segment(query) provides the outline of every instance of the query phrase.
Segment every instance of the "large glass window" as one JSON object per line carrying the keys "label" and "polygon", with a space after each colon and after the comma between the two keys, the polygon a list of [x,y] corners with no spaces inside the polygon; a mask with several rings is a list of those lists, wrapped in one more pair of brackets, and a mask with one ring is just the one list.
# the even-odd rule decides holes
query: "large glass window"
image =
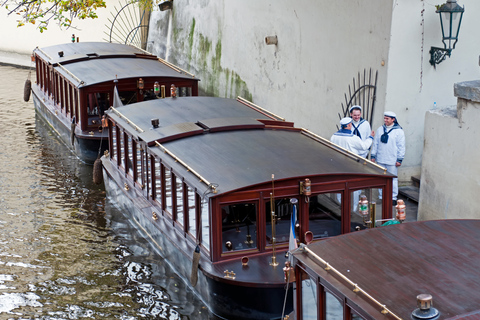
{"label": "large glass window", "polygon": [[[357,190],[350,193],[350,201],[351,205],[350,212],[350,227],[351,225],[350,231],[354,231],[364,229],[369,226],[364,222],[370,220],[371,205],[369,204],[375,203],[375,220],[382,220],[382,200],[381,193],[382,189],[374,188],[369,188],[367,189]],[[359,205],[360,198],[364,196],[368,202],[368,214],[364,217],[362,214],[363,209]],[[378,221],[375,225],[381,225],[383,221]]]}
{"label": "large glass window", "polygon": [[341,193],[323,193],[309,197],[309,229],[313,234],[313,238],[317,239],[329,237],[341,234],[341,228],[342,198]]}
{"label": "large glass window", "polygon": [[[290,233],[291,217],[293,209],[293,205],[291,202],[291,198],[284,198],[280,199],[275,199],[275,224],[274,226],[276,238],[276,243],[287,243],[289,240]],[[272,245],[272,233],[271,204],[269,200],[265,205],[266,209],[266,242],[267,246]]]}
{"label": "large glass window", "polygon": [[222,252],[226,252],[257,248],[257,207],[255,203],[242,203],[238,204],[234,204],[226,205],[221,207],[222,221]]}

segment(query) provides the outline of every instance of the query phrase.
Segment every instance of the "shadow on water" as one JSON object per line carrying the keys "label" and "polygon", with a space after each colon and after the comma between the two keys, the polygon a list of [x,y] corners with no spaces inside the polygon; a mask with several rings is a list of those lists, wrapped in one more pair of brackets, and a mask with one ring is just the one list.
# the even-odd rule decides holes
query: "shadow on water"
{"label": "shadow on water", "polygon": [[23,102],[23,85],[29,70],[0,66],[0,74],[4,84],[0,88],[0,133],[3,137],[0,152],[0,301],[0,319],[212,319],[208,310],[189,288],[139,234],[123,214],[106,198],[103,186],[94,185],[92,181],[92,167],[84,164],[65,146],[35,113],[32,102]]}

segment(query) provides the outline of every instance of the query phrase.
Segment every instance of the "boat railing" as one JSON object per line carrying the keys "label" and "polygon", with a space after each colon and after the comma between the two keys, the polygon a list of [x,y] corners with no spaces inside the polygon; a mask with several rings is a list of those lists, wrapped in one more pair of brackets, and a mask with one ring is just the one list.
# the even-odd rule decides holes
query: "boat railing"
{"label": "boat railing", "polygon": [[364,160],[364,164],[370,164],[384,171],[384,175],[385,173],[386,175],[387,169],[379,165],[378,164],[356,154],[324,138],[304,128],[301,128],[301,133],[317,141],[322,143],[327,146],[335,150],[340,152],[345,155],[359,162]]}
{"label": "boat railing", "polygon": [[250,107],[251,108],[255,109],[260,112],[271,118],[275,120],[285,121],[285,118],[279,116],[247,100],[242,97],[238,96],[237,99],[237,101],[246,105]]}

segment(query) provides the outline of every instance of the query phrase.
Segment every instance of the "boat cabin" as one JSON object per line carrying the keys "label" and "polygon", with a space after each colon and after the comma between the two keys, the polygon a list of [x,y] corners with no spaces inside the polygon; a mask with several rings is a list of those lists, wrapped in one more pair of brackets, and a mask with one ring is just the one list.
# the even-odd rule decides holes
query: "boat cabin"
{"label": "boat cabin", "polygon": [[[91,149],[98,148],[99,139],[103,139],[107,136],[102,131],[102,117],[104,113],[113,103],[113,89],[116,84],[123,105],[161,97],[168,97],[172,94],[180,96],[198,95],[198,80],[191,74],[153,55],[133,46],[112,43],[92,42],[74,42],[42,48],[36,48],[33,53],[36,69],[36,83],[33,88],[35,106],[43,116],[60,134],[65,136],[66,140],[70,140],[69,132],[73,129],[79,144],[85,144],[85,140],[97,140],[97,145]],[[52,123],[59,120],[63,125]]]}
{"label": "boat cabin", "polygon": [[418,320],[455,319],[479,319],[480,311],[480,296],[477,289],[480,283],[479,258],[480,246],[480,220],[441,220],[402,223],[348,234],[303,246],[293,253],[296,280],[295,311],[291,319],[333,320],[346,319]]}
{"label": "boat cabin", "polygon": [[[291,217],[295,198],[297,214],[295,225],[297,241],[302,242],[319,240],[365,228],[364,219],[359,212],[358,204],[360,193],[367,195],[376,202],[377,217],[391,218],[392,198],[382,199],[381,193],[391,194],[392,175],[369,161],[349,153],[306,130],[294,128],[293,124],[242,99],[235,100],[205,97],[189,97],[150,101],[112,109],[108,112],[110,137],[109,157],[128,182],[134,185],[145,199],[158,207],[158,214],[167,217],[177,231],[193,243],[198,243],[213,262],[259,253],[271,253],[274,237],[276,248],[284,251],[288,249]],[[272,232],[272,211],[274,211],[275,228]]]}

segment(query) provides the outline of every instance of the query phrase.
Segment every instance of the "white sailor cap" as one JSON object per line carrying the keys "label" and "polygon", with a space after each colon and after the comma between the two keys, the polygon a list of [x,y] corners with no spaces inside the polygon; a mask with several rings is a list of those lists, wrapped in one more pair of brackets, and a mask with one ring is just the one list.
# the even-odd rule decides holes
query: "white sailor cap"
{"label": "white sailor cap", "polygon": [[348,117],[346,117],[340,120],[340,124],[343,126],[345,126],[352,122],[352,118]]}
{"label": "white sailor cap", "polygon": [[386,111],[385,113],[384,111],[384,116],[386,116],[392,118],[396,118],[396,114],[394,112],[390,111]]}
{"label": "white sailor cap", "polygon": [[354,110],[357,109],[361,111],[362,111],[362,107],[358,105],[352,105],[354,106],[350,107],[349,111],[350,113]]}

